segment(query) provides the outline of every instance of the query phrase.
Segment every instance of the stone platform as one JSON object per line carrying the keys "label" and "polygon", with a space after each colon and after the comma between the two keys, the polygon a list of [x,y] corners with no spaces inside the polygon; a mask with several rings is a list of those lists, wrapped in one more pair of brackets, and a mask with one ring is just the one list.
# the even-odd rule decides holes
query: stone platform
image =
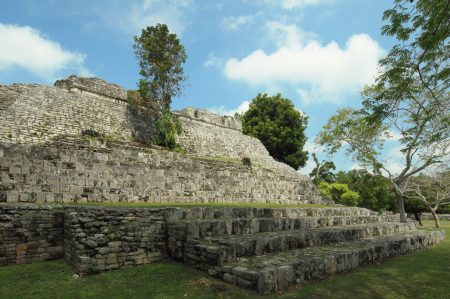
{"label": "stone platform", "polygon": [[169,240],[169,254],[173,258],[205,271],[215,277],[237,286],[254,290],[261,294],[268,294],[286,289],[293,284],[323,279],[338,273],[351,270],[359,266],[403,254],[439,243],[445,236],[443,231],[418,231],[413,222],[400,223],[397,215],[380,215],[367,209],[355,208],[325,208],[324,209],[234,209],[225,212],[169,215],[167,225]]}
{"label": "stone platform", "polygon": [[96,206],[58,206],[27,204],[0,204],[0,265],[29,263],[51,259],[64,258],[77,274],[85,275],[168,259],[178,260],[208,273],[231,284],[256,291],[260,294],[267,294],[283,290],[296,283],[319,280],[338,273],[354,269],[360,265],[370,263],[439,243],[445,236],[443,231],[418,231],[413,222],[400,223],[397,215],[382,215],[363,208],[330,207],[326,208],[212,208],[208,207],[190,208],[135,208]]}

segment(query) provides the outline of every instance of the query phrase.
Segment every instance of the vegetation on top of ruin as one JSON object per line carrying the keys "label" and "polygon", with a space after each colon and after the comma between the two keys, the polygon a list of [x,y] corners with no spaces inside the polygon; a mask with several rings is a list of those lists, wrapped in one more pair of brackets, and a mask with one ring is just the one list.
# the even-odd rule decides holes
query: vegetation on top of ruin
{"label": "vegetation on top of ruin", "polygon": [[272,96],[265,94],[258,94],[251,102],[248,110],[242,116],[243,133],[258,138],[264,145],[271,156],[277,160],[287,164],[296,170],[300,167],[305,166],[308,152],[303,150],[306,140],[305,131],[307,124],[307,116],[303,115],[300,111],[296,110],[291,100],[284,98],[279,94]]}
{"label": "vegetation on top of ruin", "polygon": [[158,145],[173,149],[177,148],[176,135],[181,133],[181,125],[177,117],[170,110],[170,106],[172,101],[172,97],[182,94],[183,83],[186,79],[182,65],[186,61],[187,57],[184,46],[180,42],[176,34],[170,33],[167,25],[158,23],[154,26],[150,26],[143,29],[140,37],[134,35],[134,43],[133,47],[136,55],[139,61],[141,79],[138,84],[140,97],[132,93],[128,93],[129,102],[149,108],[153,108],[155,103],[157,104],[159,113],[156,121],[156,127],[158,130],[158,135],[156,141]]}

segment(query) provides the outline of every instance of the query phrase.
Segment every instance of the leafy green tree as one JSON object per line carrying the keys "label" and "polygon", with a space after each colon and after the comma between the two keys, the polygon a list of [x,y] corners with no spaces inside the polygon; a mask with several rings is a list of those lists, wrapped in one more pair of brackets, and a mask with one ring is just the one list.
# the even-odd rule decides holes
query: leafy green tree
{"label": "leafy green tree", "polygon": [[357,206],[360,200],[360,195],[356,192],[349,189],[348,185],[344,184],[336,183],[331,183],[331,184],[324,182],[319,183],[319,188],[322,192],[323,196],[334,201],[335,203],[340,204],[351,206]]}
{"label": "leafy green tree", "polygon": [[320,162],[319,161],[315,153],[313,153],[312,156],[316,165],[316,166],[311,172],[309,175],[315,185],[318,186],[320,182],[324,182],[331,183],[335,181],[335,176],[333,172],[336,168],[334,163],[332,161],[328,161]]}
{"label": "leafy green tree", "polygon": [[279,161],[286,163],[295,169],[305,166],[307,159],[307,151],[302,151],[306,141],[306,137],[304,132],[307,124],[307,117],[299,111],[295,109],[293,104],[289,99],[283,98],[280,93],[274,96],[269,96],[265,94],[258,94],[252,101],[249,108],[242,117],[243,129],[244,134],[258,138],[264,145],[272,157]]}
{"label": "leafy green tree", "polygon": [[153,101],[159,104],[161,112],[170,109],[172,97],[180,95],[182,90],[182,84],[186,79],[182,65],[186,61],[187,57],[184,46],[180,44],[180,42],[176,35],[169,32],[167,25],[163,24],[159,24],[143,29],[140,37],[134,36],[134,49],[136,56],[139,60],[140,74],[142,77],[139,82],[139,92],[146,103]]}
{"label": "leafy green tree", "polygon": [[336,175],[336,182],[338,183],[347,184],[350,189],[359,193],[361,199],[358,206],[381,212],[387,210],[393,210],[395,203],[395,197],[390,188],[391,184],[389,180],[382,176],[378,175],[374,175],[363,169],[351,170],[347,172],[339,171]]}
{"label": "leafy green tree", "polygon": [[[382,34],[396,37],[399,43],[390,50],[386,57],[380,60],[381,72],[374,84],[365,88],[363,92],[363,108],[360,112],[349,109],[339,110],[326,124],[317,139],[318,143],[327,146],[328,152],[334,153],[343,146],[348,145],[347,152],[365,166],[370,167],[378,174],[384,173],[390,181],[396,195],[401,221],[406,221],[404,202],[405,196],[401,186],[407,179],[434,164],[441,163],[442,159],[448,155],[450,147],[450,100],[449,96],[450,78],[449,56],[450,50],[449,36],[450,30],[449,0],[444,0],[395,0],[394,8],[384,12],[383,19],[390,22],[382,28]],[[401,136],[400,142],[405,161],[401,173],[392,173],[380,157],[383,145],[390,130],[398,132]]]}

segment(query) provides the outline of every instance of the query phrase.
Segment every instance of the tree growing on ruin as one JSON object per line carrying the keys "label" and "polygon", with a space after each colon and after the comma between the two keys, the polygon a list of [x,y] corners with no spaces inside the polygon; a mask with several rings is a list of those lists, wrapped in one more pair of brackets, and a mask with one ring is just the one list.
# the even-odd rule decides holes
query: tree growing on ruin
{"label": "tree growing on ruin", "polygon": [[296,169],[305,166],[308,152],[302,150],[306,141],[305,131],[307,123],[307,117],[295,108],[291,100],[284,98],[279,94],[273,96],[269,96],[265,94],[258,94],[252,101],[248,109],[242,117],[243,133],[257,138],[264,144],[270,155],[277,160],[285,163]]}
{"label": "tree growing on ruin", "polygon": [[140,71],[139,73],[142,77],[139,82],[139,91],[144,101],[154,101],[159,104],[161,111],[169,109],[173,97],[181,94],[182,90],[182,85],[186,78],[182,64],[186,62],[187,57],[184,46],[180,42],[176,34],[170,33],[166,24],[158,24],[143,29],[140,37],[134,36],[134,47],[135,54],[139,61]]}
{"label": "tree growing on ruin", "polygon": [[[396,194],[401,221],[406,221],[404,202],[405,195],[400,186],[410,177],[416,175],[430,166],[441,163],[442,159],[450,153],[450,99],[449,95],[450,77],[449,57],[450,49],[449,37],[450,33],[450,1],[446,0],[394,0],[395,7],[384,12],[383,19],[390,22],[382,28],[383,35],[394,36],[399,41],[380,62],[381,70],[374,84],[366,87],[363,92],[363,109],[357,111],[350,109],[340,109],[326,124],[317,139],[318,143],[327,146],[328,152],[333,153],[347,143],[347,152],[362,164],[370,167],[378,174],[384,173],[390,181]],[[404,159],[403,169],[398,173],[392,173],[380,156],[383,145],[390,131],[397,131],[401,136],[399,141]]]}
{"label": "tree growing on ruin", "polygon": [[158,135],[156,141],[158,145],[173,149],[177,147],[176,140],[176,136],[181,130],[181,126],[177,117],[171,113],[170,108],[173,96],[179,96],[182,91],[183,83],[186,79],[182,65],[186,61],[187,57],[184,46],[180,42],[175,33],[170,33],[166,24],[159,24],[143,29],[140,37],[134,36],[134,49],[136,56],[139,60],[140,72],[139,72],[142,77],[139,81],[139,93],[142,99],[142,106],[151,109],[155,108],[155,102],[158,115],[156,122],[156,127],[158,131]]}

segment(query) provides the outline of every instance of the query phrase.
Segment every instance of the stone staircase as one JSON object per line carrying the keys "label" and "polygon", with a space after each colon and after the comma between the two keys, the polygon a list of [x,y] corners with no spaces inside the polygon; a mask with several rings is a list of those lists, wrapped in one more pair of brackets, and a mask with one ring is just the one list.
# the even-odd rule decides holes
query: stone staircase
{"label": "stone staircase", "polygon": [[413,222],[400,223],[397,215],[380,215],[367,209],[357,208],[310,208],[278,209],[238,208],[198,208],[183,210],[174,208],[167,211],[168,248],[171,257],[207,272],[211,275],[234,285],[254,290],[261,294],[268,294],[286,289],[293,284],[323,279],[340,272],[351,270],[358,266],[402,254],[431,245],[439,243],[444,237],[444,231],[418,231]]}

